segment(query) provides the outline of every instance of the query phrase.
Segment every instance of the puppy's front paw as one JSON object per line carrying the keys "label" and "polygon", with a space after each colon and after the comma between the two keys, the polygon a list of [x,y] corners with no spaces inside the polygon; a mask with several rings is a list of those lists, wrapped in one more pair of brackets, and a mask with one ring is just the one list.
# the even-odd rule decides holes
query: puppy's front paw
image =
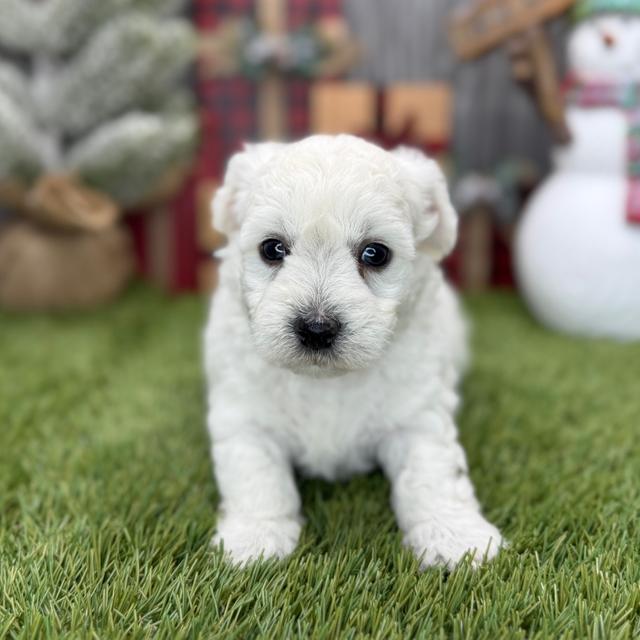
{"label": "puppy's front paw", "polygon": [[431,519],[413,527],[404,537],[404,544],[411,548],[421,561],[421,567],[444,566],[451,570],[468,554],[472,557],[472,563],[474,567],[494,558],[504,543],[501,533],[479,513],[473,510],[465,509],[444,514],[439,514]]}
{"label": "puppy's front paw", "polygon": [[216,533],[212,540],[212,546],[222,546],[226,557],[235,565],[244,565],[262,558],[284,558],[293,552],[298,542],[301,526],[297,520],[290,518],[258,519],[241,516],[230,515],[224,517],[219,520]]}

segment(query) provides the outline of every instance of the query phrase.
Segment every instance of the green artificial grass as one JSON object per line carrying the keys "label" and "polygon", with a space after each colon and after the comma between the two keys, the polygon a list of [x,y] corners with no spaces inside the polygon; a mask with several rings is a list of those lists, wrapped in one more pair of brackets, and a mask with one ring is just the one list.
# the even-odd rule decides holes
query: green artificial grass
{"label": "green artificial grass", "polygon": [[139,287],[114,306],[91,314],[43,317],[0,314],[0,637],[33,638],[489,638],[631,638],[640,636],[640,347],[575,340],[547,333],[532,322],[514,296],[494,294],[468,301],[476,323],[475,364],[467,380],[460,426],[477,491],[488,517],[500,526],[512,544],[494,563],[475,572],[465,565],[449,575],[438,569],[419,574],[415,559],[403,549],[389,506],[389,486],[381,474],[356,478],[344,485],[305,480],[301,485],[307,522],[299,549],[289,561],[264,563],[244,571],[230,568],[207,547],[215,525],[216,491],[212,478],[204,419],[204,400],[199,343],[206,305],[194,298],[171,300]]}

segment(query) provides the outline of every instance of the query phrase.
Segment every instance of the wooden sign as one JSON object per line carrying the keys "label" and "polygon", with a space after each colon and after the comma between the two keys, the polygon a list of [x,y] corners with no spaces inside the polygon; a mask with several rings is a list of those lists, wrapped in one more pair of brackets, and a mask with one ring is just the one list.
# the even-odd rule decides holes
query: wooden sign
{"label": "wooden sign", "polygon": [[522,33],[532,27],[539,25],[569,9],[576,0],[480,0],[456,12],[450,30],[450,38],[455,52],[461,59],[472,59],[490,51],[514,36]]}
{"label": "wooden sign", "polygon": [[511,54],[514,77],[533,94],[542,115],[548,121],[557,140],[562,143],[568,143],[571,137],[566,121],[557,68],[548,40],[541,26],[548,20],[566,11],[574,4],[576,0],[476,0],[470,6],[456,12],[450,26],[449,35],[454,50],[461,59],[470,59],[478,57],[501,45],[507,45]]}

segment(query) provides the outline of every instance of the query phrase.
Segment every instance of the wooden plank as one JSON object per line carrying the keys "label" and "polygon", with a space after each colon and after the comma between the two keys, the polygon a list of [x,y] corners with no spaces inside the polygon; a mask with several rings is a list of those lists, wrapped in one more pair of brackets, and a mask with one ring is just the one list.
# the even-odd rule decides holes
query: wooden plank
{"label": "wooden plank", "polygon": [[214,292],[218,284],[219,266],[218,261],[212,258],[210,258],[201,262],[198,268],[197,278],[198,290],[204,294],[210,294]]}
{"label": "wooden plank", "polygon": [[411,127],[410,133],[412,138],[421,143],[442,143],[450,140],[452,132],[453,108],[453,94],[450,86],[444,83],[400,83],[389,86],[385,93],[384,125],[385,133],[392,137],[406,132],[407,126]]}
{"label": "wooden plank", "polygon": [[287,129],[286,120],[286,102],[285,81],[277,71],[268,71],[258,87],[257,104],[257,111],[258,129],[263,140],[282,140],[286,138]]}
{"label": "wooden plank", "polygon": [[460,283],[463,290],[471,292],[477,292],[484,291],[489,288],[491,277],[493,247],[492,246],[492,216],[491,211],[484,207],[480,206],[466,214],[461,220],[459,241],[461,262],[460,269]]}
{"label": "wooden plank", "polygon": [[[276,70],[268,70],[264,79],[259,83],[257,100],[258,104],[257,110],[258,128],[263,139],[272,140],[280,140],[286,138],[286,105],[285,82],[280,72]],[[287,29],[287,5],[286,0],[257,0],[255,6],[258,23],[262,31],[269,36],[285,37]]]}
{"label": "wooden plank", "polygon": [[285,35],[287,28],[287,4],[286,0],[256,0],[255,5],[255,9],[257,21],[263,31],[271,35]]}
{"label": "wooden plank", "polygon": [[225,236],[214,229],[212,223],[213,219],[212,210],[212,203],[215,192],[219,186],[218,182],[214,180],[206,180],[198,184],[196,195],[197,221],[196,231],[197,237],[196,239],[198,248],[204,251],[211,252],[219,248],[225,244],[226,240]]}
{"label": "wooden plank", "polygon": [[526,36],[529,41],[531,59],[534,71],[533,86],[541,113],[551,126],[556,140],[560,143],[565,144],[571,141],[571,134],[566,120],[564,99],[561,91],[557,68],[547,38],[541,28],[535,28],[528,31]]}
{"label": "wooden plank", "polygon": [[175,257],[172,248],[171,214],[166,206],[159,206],[150,211],[146,215],[148,275],[150,281],[165,290],[170,290],[173,284],[172,277],[174,270]]}
{"label": "wooden plank", "polygon": [[342,133],[365,134],[374,130],[376,123],[376,93],[374,88],[367,83],[353,82],[319,82],[312,87],[310,93],[310,124],[312,132],[316,133],[337,134]]}
{"label": "wooden plank", "polygon": [[456,12],[450,26],[449,33],[453,49],[460,58],[469,59],[477,57],[503,43],[515,35],[524,31],[566,11],[574,4],[576,0],[477,0],[470,7]]}

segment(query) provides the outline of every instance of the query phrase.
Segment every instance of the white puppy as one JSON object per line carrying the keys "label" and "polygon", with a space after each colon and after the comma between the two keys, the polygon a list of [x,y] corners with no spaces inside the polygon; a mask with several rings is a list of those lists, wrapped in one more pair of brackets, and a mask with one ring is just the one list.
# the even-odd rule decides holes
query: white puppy
{"label": "white puppy", "polygon": [[464,452],[458,442],[454,414],[458,401],[456,386],[464,359],[464,329],[454,296],[436,263],[454,247],[457,223],[443,175],[435,163],[414,150],[388,152],[352,136],[315,136],[294,144],[267,143],[249,146],[231,159],[223,184],[214,201],[215,226],[228,236],[206,335],[209,410],[208,423],[221,502],[215,544],[221,543],[230,560],[239,564],[262,557],[285,557],[295,549],[302,525],[301,506],[293,469],[330,480],[381,466],[392,483],[392,503],[405,541],[424,565],[454,565],[469,551],[477,563],[496,554],[501,544],[500,532],[482,516],[468,476]]}

